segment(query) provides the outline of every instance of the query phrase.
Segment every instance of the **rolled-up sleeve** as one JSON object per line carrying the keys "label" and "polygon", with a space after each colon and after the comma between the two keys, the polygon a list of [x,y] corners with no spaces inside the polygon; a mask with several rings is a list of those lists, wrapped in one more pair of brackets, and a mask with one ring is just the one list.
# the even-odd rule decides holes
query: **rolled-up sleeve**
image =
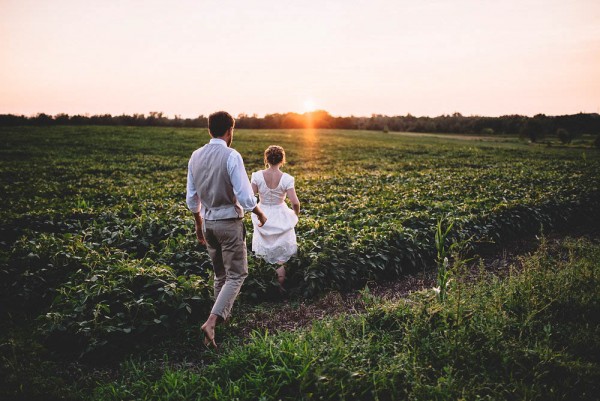
{"label": "rolled-up sleeve", "polygon": [[257,205],[256,199],[246,172],[242,157],[235,149],[229,156],[227,163],[228,172],[232,183],[234,195],[239,203],[246,212],[252,211]]}
{"label": "rolled-up sleeve", "polygon": [[191,169],[191,158],[188,164],[187,182],[186,191],[186,203],[190,211],[194,212],[192,213],[200,212],[200,198],[195,186]]}

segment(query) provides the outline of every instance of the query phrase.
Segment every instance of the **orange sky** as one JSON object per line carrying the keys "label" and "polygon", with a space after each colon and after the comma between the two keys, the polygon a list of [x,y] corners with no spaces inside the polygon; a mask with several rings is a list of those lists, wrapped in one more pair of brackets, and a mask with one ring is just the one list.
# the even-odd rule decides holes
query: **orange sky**
{"label": "orange sky", "polygon": [[155,110],[190,118],[224,108],[233,114],[246,113],[303,112],[312,107],[324,109],[335,115],[436,115],[460,112],[465,115],[544,114],[552,115],[600,111],[600,0],[508,0],[336,1],[130,0],[0,0],[0,114],[57,114],[146,113]]}

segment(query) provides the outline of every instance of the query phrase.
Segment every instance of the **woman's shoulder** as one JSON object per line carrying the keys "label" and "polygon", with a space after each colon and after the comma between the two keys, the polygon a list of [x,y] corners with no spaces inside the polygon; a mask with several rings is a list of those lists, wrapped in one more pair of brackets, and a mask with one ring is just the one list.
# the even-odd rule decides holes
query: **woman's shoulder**
{"label": "woman's shoulder", "polygon": [[261,180],[263,176],[262,171],[264,170],[257,170],[259,171],[252,172],[251,177],[251,182],[255,182]]}
{"label": "woman's shoulder", "polygon": [[294,186],[294,181],[295,181],[294,177],[287,173],[283,173],[282,180],[282,182],[286,188],[287,189],[290,187]]}

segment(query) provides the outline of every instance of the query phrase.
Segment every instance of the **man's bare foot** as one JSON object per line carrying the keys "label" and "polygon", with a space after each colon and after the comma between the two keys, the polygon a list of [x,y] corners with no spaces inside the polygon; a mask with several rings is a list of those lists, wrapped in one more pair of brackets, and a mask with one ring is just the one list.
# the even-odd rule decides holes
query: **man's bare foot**
{"label": "man's bare foot", "polygon": [[201,327],[204,334],[204,345],[208,348],[212,347],[217,350],[217,345],[215,341],[215,329],[217,321],[217,315],[211,314],[205,323]]}

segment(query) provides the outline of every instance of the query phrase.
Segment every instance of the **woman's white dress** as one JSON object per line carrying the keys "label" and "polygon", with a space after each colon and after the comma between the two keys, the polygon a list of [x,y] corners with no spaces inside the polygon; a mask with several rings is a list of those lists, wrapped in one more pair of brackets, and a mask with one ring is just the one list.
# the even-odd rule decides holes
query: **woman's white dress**
{"label": "woman's white dress", "polygon": [[270,263],[284,263],[297,253],[297,242],[294,228],[298,221],[298,216],[285,204],[286,191],[294,186],[294,178],[284,172],[276,188],[272,189],[267,187],[262,170],[252,173],[251,182],[258,187],[260,209],[266,214],[268,220],[262,228],[258,226],[258,218],[253,213],[251,216],[254,228],[252,247],[253,252]]}

